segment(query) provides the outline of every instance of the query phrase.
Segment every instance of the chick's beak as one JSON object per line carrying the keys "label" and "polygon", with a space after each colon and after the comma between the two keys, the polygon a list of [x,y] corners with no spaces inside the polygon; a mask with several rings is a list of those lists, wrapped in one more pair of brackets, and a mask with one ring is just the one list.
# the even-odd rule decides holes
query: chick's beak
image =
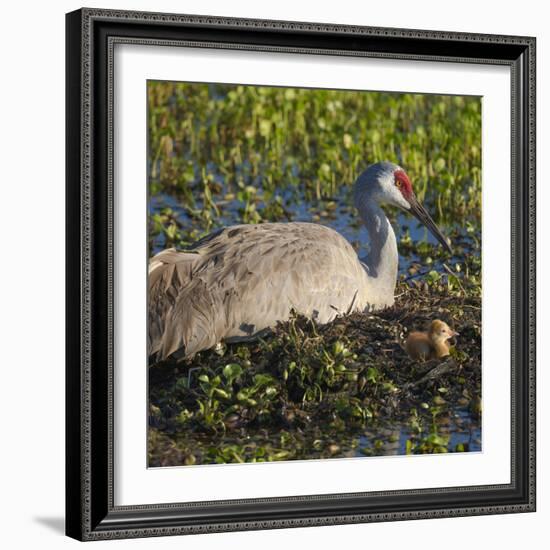
{"label": "chick's beak", "polygon": [[449,254],[452,254],[452,250],[447,240],[424,207],[418,200],[413,193],[408,200],[410,207],[410,211],[422,224],[426,226],[433,235],[443,246]]}

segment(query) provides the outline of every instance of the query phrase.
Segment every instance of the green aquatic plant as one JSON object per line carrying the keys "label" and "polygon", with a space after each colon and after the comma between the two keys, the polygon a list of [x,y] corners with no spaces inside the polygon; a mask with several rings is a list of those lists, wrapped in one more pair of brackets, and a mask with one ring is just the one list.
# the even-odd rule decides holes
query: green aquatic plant
{"label": "green aquatic plant", "polygon": [[[394,307],[372,314],[353,314],[323,326],[297,315],[255,342],[221,345],[217,349],[201,352],[191,362],[158,364],[149,370],[149,413],[148,456],[150,466],[266,461],[405,453],[463,452],[479,448],[481,399],[481,100],[473,97],[282,88],[149,81],[147,89],[148,111],[149,245],[151,255],[160,247],[185,247],[223,225],[300,220],[331,224],[342,218],[348,225],[337,228],[358,248],[360,224],[352,205],[351,185],[367,164],[384,159],[402,164],[414,180],[415,192],[452,239],[454,255],[450,257],[393,216],[406,269],[401,269]],[[439,366],[414,363],[400,346],[408,331],[424,327],[435,315],[451,322],[461,335],[440,375],[430,374]]]}
{"label": "green aquatic plant", "polygon": [[203,233],[223,220],[234,202],[238,202],[239,222],[288,221],[289,212],[278,192],[284,191],[291,201],[300,200],[317,203],[341,194],[342,189],[349,188],[365,165],[382,159],[401,163],[413,178],[418,197],[425,202],[438,224],[448,224],[460,219],[479,225],[481,200],[481,103],[479,98],[417,94],[407,94],[180,83],[150,81],[148,85],[149,161],[149,179],[151,192],[156,195],[165,193],[175,197],[185,209],[203,211],[196,221]]}
{"label": "green aquatic plant", "polygon": [[[173,464],[252,461],[386,454],[393,453],[461,452],[474,445],[467,436],[470,431],[479,429],[481,386],[479,296],[466,296],[441,281],[427,294],[412,280],[398,285],[399,297],[395,307],[372,314],[355,314],[337,319],[329,325],[319,325],[298,315],[255,343],[225,344],[224,349],[201,352],[190,362],[160,364],[150,369],[150,429],[160,434],[150,439],[150,464]],[[440,374],[434,375],[441,367],[437,362],[418,363],[409,359],[399,343],[402,335],[429,322],[434,308],[447,312],[460,336],[457,347],[445,361]]]}

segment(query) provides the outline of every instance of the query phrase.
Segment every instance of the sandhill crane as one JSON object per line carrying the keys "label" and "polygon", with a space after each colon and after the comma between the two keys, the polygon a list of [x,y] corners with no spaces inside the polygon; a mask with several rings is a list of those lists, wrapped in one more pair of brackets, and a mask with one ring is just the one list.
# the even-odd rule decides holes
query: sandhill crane
{"label": "sandhill crane", "polygon": [[459,333],[450,328],[446,323],[438,319],[431,322],[428,332],[411,332],[407,338],[405,344],[405,350],[412,359],[420,360],[437,359],[450,355],[450,345],[448,341],[452,338],[459,335]]}
{"label": "sandhill crane", "polygon": [[360,259],[350,243],[335,230],[319,224],[300,222],[237,225],[220,229],[200,240],[187,250],[166,249],[152,257],[149,264],[148,329],[149,358],[153,363],[174,355],[188,358],[223,341],[233,342],[251,339],[277,323],[289,319],[293,311],[323,323],[329,322],[339,315],[384,308],[393,304],[398,267],[398,252],[394,231],[380,205],[391,205],[411,213],[426,226],[447,250],[451,250],[445,238],[414,194],[410,179],[401,167],[388,161],[370,165],[358,178],[354,186],[354,203],[370,237],[370,250],[365,258]]}

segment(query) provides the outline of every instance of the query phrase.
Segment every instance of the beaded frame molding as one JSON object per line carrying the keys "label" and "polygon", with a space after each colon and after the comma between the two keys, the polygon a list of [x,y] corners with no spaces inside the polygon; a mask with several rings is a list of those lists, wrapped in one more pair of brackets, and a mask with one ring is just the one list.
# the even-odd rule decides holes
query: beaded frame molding
{"label": "beaded frame molding", "polygon": [[[536,503],[535,460],[535,38],[522,37],[201,16],[90,9],[83,9],[67,14],[66,55],[67,130],[66,137],[67,270],[66,427],[66,534],[80,540],[92,540],[341,524],[534,511]],[[511,483],[504,485],[477,486],[186,503],[115,506],[113,495],[113,258],[113,51],[116,43],[253,50],[257,51],[508,65],[511,70],[512,233],[511,428]]]}

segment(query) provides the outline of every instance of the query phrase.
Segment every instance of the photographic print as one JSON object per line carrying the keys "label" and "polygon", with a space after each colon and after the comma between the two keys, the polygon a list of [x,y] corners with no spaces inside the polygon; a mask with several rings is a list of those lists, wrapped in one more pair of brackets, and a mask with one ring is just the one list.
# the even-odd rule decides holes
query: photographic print
{"label": "photographic print", "polygon": [[82,541],[526,512],[536,510],[535,121],[536,41],[534,37],[478,34],[83,8],[67,14],[66,317],[66,534]]}
{"label": "photographic print", "polygon": [[158,81],[147,81],[148,182],[148,467],[158,467],[439,453],[481,452],[481,345],[481,97]]}

